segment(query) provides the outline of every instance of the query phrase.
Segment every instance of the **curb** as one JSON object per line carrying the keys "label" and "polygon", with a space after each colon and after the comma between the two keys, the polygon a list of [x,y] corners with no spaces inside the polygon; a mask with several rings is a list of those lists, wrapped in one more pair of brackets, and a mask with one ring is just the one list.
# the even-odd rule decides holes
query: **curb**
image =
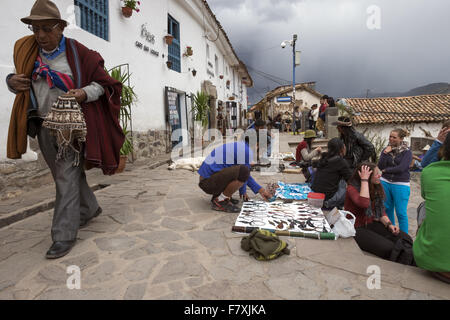
{"label": "curb", "polygon": [[[20,221],[44,211],[54,208],[55,200],[53,198],[44,200],[34,205],[22,208],[10,213],[5,216],[0,218],[0,229],[1,229],[19,221]],[[91,186],[91,188],[94,192],[98,190],[101,190],[114,184],[118,184],[123,181],[117,183],[105,184],[99,183]],[[151,164],[146,168],[154,169],[159,167],[170,162],[170,158],[166,160],[161,160]]]}

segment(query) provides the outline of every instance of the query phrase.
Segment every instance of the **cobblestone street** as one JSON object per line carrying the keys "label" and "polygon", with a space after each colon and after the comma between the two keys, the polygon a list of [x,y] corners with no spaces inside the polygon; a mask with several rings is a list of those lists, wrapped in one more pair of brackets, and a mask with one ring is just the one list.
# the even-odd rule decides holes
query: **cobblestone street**
{"label": "cobblestone street", "polygon": [[[340,239],[336,241],[292,238],[283,238],[288,242],[291,254],[269,262],[259,262],[240,248],[241,234],[232,233],[231,228],[238,214],[219,213],[210,209],[210,198],[198,188],[198,174],[185,170],[168,171],[166,163],[154,169],[143,166],[131,166],[108,187],[95,191],[104,212],[79,232],[77,244],[67,256],[57,260],[46,260],[44,256],[51,243],[50,233],[52,210],[44,211],[0,229],[0,299],[389,299],[450,299],[449,286],[433,278],[425,271],[385,261],[363,253],[353,239]],[[419,184],[413,182],[409,206],[410,234],[415,235],[415,209],[421,200]],[[281,180],[285,182],[303,182],[303,177],[296,174],[263,176],[256,172],[251,173],[260,184]],[[381,289],[368,290],[366,283],[369,275],[366,268],[371,265],[378,265],[381,271]],[[66,268],[76,264],[81,270],[81,289],[68,289],[66,282],[69,276]],[[89,182],[108,183],[109,177],[89,177]],[[44,187],[44,196],[53,197],[53,189]]]}

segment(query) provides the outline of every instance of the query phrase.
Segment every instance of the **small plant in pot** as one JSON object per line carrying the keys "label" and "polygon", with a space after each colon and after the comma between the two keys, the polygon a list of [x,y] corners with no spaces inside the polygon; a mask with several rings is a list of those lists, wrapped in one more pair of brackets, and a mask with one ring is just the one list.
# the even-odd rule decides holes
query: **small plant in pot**
{"label": "small plant in pot", "polygon": [[219,78],[222,79],[225,77],[222,75],[220,75]]}
{"label": "small plant in pot", "polygon": [[116,80],[122,83],[121,107],[120,108],[119,118],[122,129],[125,136],[124,142],[120,151],[120,162],[118,167],[115,173],[119,173],[123,172],[129,154],[133,152],[133,147],[130,136],[131,136],[131,132],[128,129],[128,125],[131,121],[131,106],[137,101],[137,96],[134,91],[134,87],[129,86],[129,79],[131,75],[128,71],[123,72],[122,67],[115,67],[108,72],[111,77]]}
{"label": "small plant in pot", "polygon": [[172,61],[168,60],[167,62],[166,60],[166,64],[168,68],[171,68],[172,66]]}
{"label": "small plant in pot", "polygon": [[192,48],[193,47],[187,46],[186,50],[186,54],[187,56],[191,56],[193,55],[193,51]]}
{"label": "small plant in pot", "polygon": [[140,5],[140,1],[134,0],[122,0],[122,12],[124,16],[128,18],[132,16],[133,10],[137,12],[140,12],[140,9],[137,7]]}

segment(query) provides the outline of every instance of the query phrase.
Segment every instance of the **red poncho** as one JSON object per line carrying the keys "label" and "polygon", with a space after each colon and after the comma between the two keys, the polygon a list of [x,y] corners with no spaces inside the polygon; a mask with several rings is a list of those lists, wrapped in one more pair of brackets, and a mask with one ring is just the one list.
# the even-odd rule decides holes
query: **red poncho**
{"label": "red poncho", "polygon": [[[123,85],[110,77],[104,69],[104,61],[100,54],[87,48],[75,40],[66,38],[66,54],[73,76],[76,88],[82,88],[94,81],[102,86],[106,92],[96,101],[82,104],[82,108],[85,118],[87,130],[85,157],[87,167],[100,167],[104,174],[114,174],[120,159],[120,151],[125,138],[119,122],[120,100]],[[22,154],[26,152],[26,112],[29,101],[27,93],[17,93],[10,121],[10,129],[8,137],[8,157],[15,159],[20,158]],[[27,36],[17,41],[15,48],[15,58],[16,70],[24,70],[25,68],[16,66],[19,60],[24,65],[33,65],[38,53],[35,42],[34,36]],[[31,68],[26,68],[26,75],[31,76]]]}

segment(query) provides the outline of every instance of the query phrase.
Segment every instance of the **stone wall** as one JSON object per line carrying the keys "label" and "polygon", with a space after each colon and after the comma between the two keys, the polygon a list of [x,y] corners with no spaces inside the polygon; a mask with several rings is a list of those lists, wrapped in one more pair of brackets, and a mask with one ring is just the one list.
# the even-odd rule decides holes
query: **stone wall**
{"label": "stone wall", "polygon": [[168,131],[164,130],[149,130],[146,132],[133,132],[133,144],[134,148],[133,153],[133,159],[135,160],[143,158],[153,158],[160,155],[167,153],[167,148],[171,146],[167,144],[170,142],[168,136]]}

